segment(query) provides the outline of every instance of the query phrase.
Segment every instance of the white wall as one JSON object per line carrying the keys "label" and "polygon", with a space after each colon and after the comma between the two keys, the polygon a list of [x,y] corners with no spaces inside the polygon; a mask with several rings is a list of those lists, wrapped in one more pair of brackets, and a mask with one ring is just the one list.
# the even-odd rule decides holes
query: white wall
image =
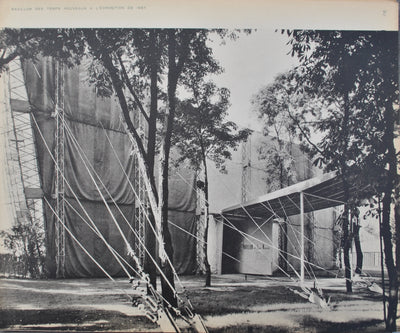
{"label": "white wall", "polygon": [[222,256],[222,247],[223,227],[223,223],[215,218],[211,215],[209,219],[208,242],[208,246],[207,251],[209,263],[211,267],[211,272],[214,274],[221,274]]}

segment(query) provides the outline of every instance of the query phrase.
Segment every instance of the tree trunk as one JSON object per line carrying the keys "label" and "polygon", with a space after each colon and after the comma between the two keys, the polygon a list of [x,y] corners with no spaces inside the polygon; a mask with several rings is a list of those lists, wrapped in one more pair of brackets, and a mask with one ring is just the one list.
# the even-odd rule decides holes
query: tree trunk
{"label": "tree trunk", "polygon": [[[169,159],[174,116],[176,103],[175,98],[177,83],[177,76],[175,59],[176,55],[176,49],[175,34],[174,30],[169,30],[168,35],[168,103],[167,110],[164,121],[163,138],[163,144],[161,152],[161,188],[159,204],[161,216],[161,223],[162,233],[164,237],[164,247],[165,253],[160,253],[160,262],[162,271],[165,276],[161,278],[162,294],[165,300],[171,305],[177,307],[177,299],[175,293],[174,277],[172,264],[173,254],[173,250],[171,238],[168,225],[168,197],[169,193],[168,189]],[[170,257],[170,262],[166,259]]]}
{"label": "tree trunk", "polygon": [[341,143],[343,146],[342,153],[339,158],[339,162],[341,174],[344,197],[344,201],[343,224],[343,242],[344,262],[345,268],[346,290],[348,293],[352,293],[351,267],[351,263],[350,252],[352,239],[349,230],[350,223],[349,218],[350,209],[349,208],[349,202],[350,196],[348,180],[348,170],[347,166],[348,144],[349,138],[348,127],[350,115],[350,111],[349,98],[347,91],[343,93],[344,106],[343,104],[343,113],[344,111],[342,126],[342,133],[340,136]]}
{"label": "tree trunk", "polygon": [[204,224],[205,222],[203,249],[204,255],[205,277],[205,286],[207,287],[211,286],[211,270],[210,265],[208,259],[208,240],[209,218],[209,204],[208,181],[208,174],[205,153],[202,146],[203,159],[204,173],[204,191],[205,201]]}
{"label": "tree trunk", "polygon": [[[151,29],[150,34],[151,63],[150,64],[150,108],[147,138],[148,138],[147,145],[148,166],[150,174],[154,175],[155,148],[156,140],[156,121],[158,110],[158,90],[157,83],[159,63],[159,58],[157,54],[156,39],[156,31]],[[156,251],[156,236],[153,230],[156,230],[154,216],[150,208],[148,213],[150,225],[145,229],[145,245],[149,252],[150,253],[145,252],[144,269],[147,274],[149,274],[150,282],[156,290],[157,274],[156,266],[150,256],[155,259],[157,258]]]}
{"label": "tree trunk", "polygon": [[351,239],[349,232],[349,211],[348,206],[349,205],[345,204],[343,215],[343,248],[344,258],[345,272],[346,286],[346,290],[348,293],[352,293],[351,267],[350,259]]}
{"label": "tree trunk", "polygon": [[385,191],[385,193],[382,202],[382,234],[384,246],[385,262],[388,274],[389,281],[389,285],[388,308],[386,322],[386,329],[393,332],[396,331],[396,318],[398,298],[398,294],[397,273],[393,258],[392,236],[390,224],[390,217],[391,197],[392,191]]}
{"label": "tree trunk", "polygon": [[[118,99],[124,119],[127,130],[127,133],[133,145],[137,152],[138,163],[143,176],[150,204],[151,209],[153,213],[151,216],[155,218],[155,223],[157,226],[161,225],[158,214],[158,196],[155,181],[154,173],[150,170],[149,165],[148,157],[145,150],[142,138],[140,137],[133,124],[129,114],[129,110],[123,88],[123,82],[119,76],[117,68],[113,64],[110,54],[101,46],[101,42],[93,30],[87,30],[87,39],[89,44],[98,54],[104,66],[108,72],[112,81],[113,87]],[[160,237],[161,241],[163,237],[162,230],[158,227]],[[155,283],[153,278],[152,284]],[[160,247],[164,246],[160,243]]]}
{"label": "tree trunk", "polygon": [[356,252],[357,259],[356,264],[355,274],[361,274],[362,272],[363,258],[363,254],[362,252],[360,239],[359,234],[360,227],[358,223],[356,224],[355,224],[353,228],[354,232],[354,240]]}
{"label": "tree trunk", "polygon": [[280,265],[281,269],[287,272],[288,267],[287,266],[288,258],[287,247],[288,243],[288,239],[287,235],[288,231],[287,221],[284,217],[284,222],[280,224],[280,236],[281,234],[280,241],[280,248],[282,252],[282,254],[279,258]]}
{"label": "tree trunk", "polygon": [[396,265],[397,269],[398,281],[400,281],[400,195],[398,187],[397,187],[395,191],[395,198],[396,196],[395,203],[395,221],[396,243]]}
{"label": "tree trunk", "polygon": [[[392,234],[390,222],[391,201],[394,187],[395,188],[398,182],[397,167],[397,160],[396,151],[394,145],[394,111],[392,106],[389,102],[386,106],[384,114],[385,122],[385,141],[388,152],[387,152],[389,168],[387,175],[387,179],[384,191],[384,196],[382,202],[382,234],[384,246],[385,260],[389,281],[388,311],[387,312],[386,329],[393,332],[396,331],[396,322],[398,299],[398,279],[396,267],[394,262],[393,253]],[[396,195],[396,189],[394,194]]]}

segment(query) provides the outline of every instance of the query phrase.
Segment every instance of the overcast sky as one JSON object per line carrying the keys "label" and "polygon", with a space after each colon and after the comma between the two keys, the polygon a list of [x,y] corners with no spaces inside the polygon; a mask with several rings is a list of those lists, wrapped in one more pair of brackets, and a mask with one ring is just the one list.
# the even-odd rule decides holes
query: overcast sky
{"label": "overcast sky", "polygon": [[296,64],[296,59],[287,54],[291,48],[286,44],[288,40],[287,36],[273,30],[258,30],[253,32],[249,35],[241,34],[239,39],[235,41],[229,41],[224,45],[220,46],[217,41],[213,47],[215,56],[220,62],[225,69],[224,73],[215,77],[214,80],[219,86],[228,88],[231,92],[231,106],[229,111],[230,119],[234,121],[239,125],[256,130],[261,130],[261,125],[255,114],[251,110],[251,97],[263,86],[272,82],[277,75],[289,69]]}

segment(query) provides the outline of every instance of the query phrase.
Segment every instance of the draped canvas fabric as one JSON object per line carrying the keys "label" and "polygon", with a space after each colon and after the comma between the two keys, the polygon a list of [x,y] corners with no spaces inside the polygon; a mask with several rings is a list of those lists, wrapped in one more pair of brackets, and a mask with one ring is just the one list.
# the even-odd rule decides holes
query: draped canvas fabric
{"label": "draped canvas fabric", "polygon": [[[127,259],[127,247],[103,200],[105,200],[128,241],[133,249],[137,242],[129,226],[135,227],[135,207],[139,206],[125,173],[134,184],[135,166],[131,152],[132,146],[122,124],[118,102],[114,97],[106,98],[97,96],[95,89],[88,83],[87,62],[73,68],[63,68],[63,93],[65,116],[65,137],[64,141],[65,157],[64,175],[66,180],[65,189],[65,225],[99,264],[113,276],[124,275],[123,271],[103,240],[95,234],[83,220],[90,224],[90,218],[109,244]],[[23,67],[26,87],[33,115],[38,124],[39,130],[33,124],[42,187],[44,195],[55,209],[55,191],[54,187],[56,171],[54,160],[48,150],[54,152],[56,127],[54,115],[56,95],[56,62],[50,58],[42,58],[35,62],[24,62]],[[195,182],[194,172],[183,170],[184,181],[172,174],[170,182],[170,219],[189,232],[195,230],[195,216],[196,196],[192,186]],[[105,276],[98,266],[82,249],[69,233],[65,231],[65,277],[90,277]],[[195,247],[194,238],[175,228],[170,226],[174,248],[174,263],[179,274],[190,273],[194,270]],[[48,268],[51,276],[55,276],[56,264],[56,237],[55,228],[56,218],[50,207],[45,204],[46,230],[46,239],[48,259]],[[101,192],[99,194],[87,168],[93,168],[109,192],[104,189],[93,173]]]}
{"label": "draped canvas fabric", "polygon": [[[196,235],[197,228],[195,224],[199,221],[196,218],[196,209],[197,197],[195,192],[196,182],[196,177],[194,172],[185,164],[171,172],[169,195],[169,219],[172,223],[170,225],[171,237],[174,250],[173,261],[176,269],[178,273],[193,274],[196,272],[197,263],[196,262],[196,239],[189,234]],[[182,228],[188,232],[185,232],[178,228]],[[177,154],[174,151],[172,155]],[[174,224],[180,227],[174,226]]]}

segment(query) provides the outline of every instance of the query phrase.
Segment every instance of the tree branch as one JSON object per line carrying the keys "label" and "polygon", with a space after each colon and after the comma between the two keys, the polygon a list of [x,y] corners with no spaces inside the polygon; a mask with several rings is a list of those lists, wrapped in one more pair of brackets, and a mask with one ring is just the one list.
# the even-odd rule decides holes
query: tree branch
{"label": "tree branch", "polygon": [[185,63],[190,49],[189,48],[189,43],[192,37],[195,33],[196,32],[187,33],[185,32],[182,40],[180,54],[178,61],[175,67],[177,75],[178,77],[181,72]]}
{"label": "tree branch", "polygon": [[299,121],[292,115],[288,106],[287,111],[289,116],[295,124],[305,138],[308,143],[322,156],[324,156],[323,152],[320,150],[316,144],[312,142],[304,130],[300,125]]}
{"label": "tree branch", "polygon": [[118,55],[118,59],[121,66],[122,72],[125,79],[125,83],[134,99],[138,106],[142,114],[147,122],[149,122],[149,117],[145,111],[142,104],[134,91],[134,90],[130,82],[127,72],[120,55]]}
{"label": "tree branch", "polygon": [[0,71],[4,68],[2,67],[6,65],[13,60],[18,56],[18,53],[19,52],[15,51],[9,55],[8,56],[4,58],[4,51],[0,61]]}

